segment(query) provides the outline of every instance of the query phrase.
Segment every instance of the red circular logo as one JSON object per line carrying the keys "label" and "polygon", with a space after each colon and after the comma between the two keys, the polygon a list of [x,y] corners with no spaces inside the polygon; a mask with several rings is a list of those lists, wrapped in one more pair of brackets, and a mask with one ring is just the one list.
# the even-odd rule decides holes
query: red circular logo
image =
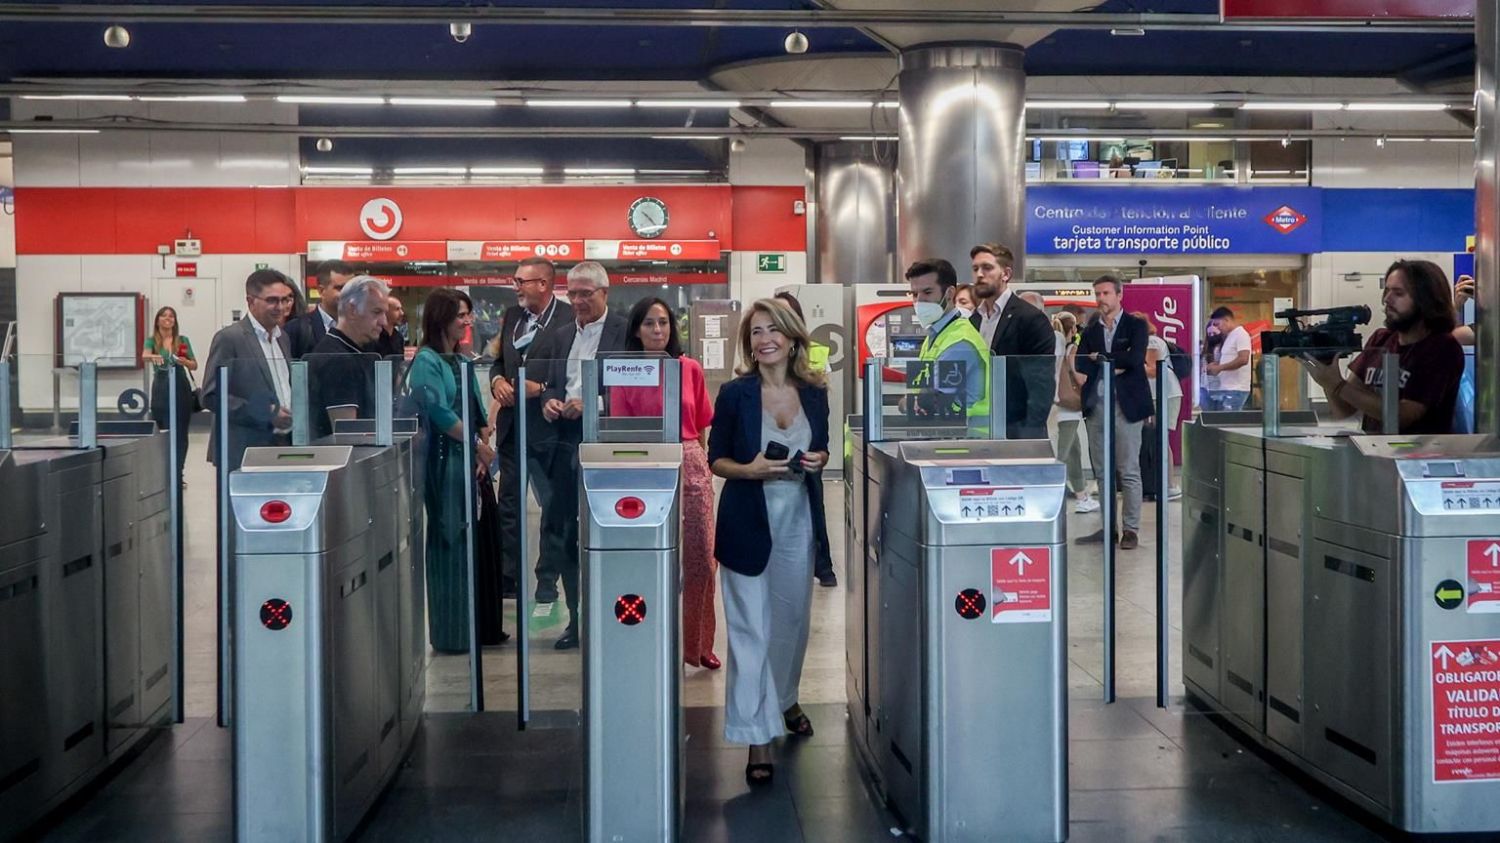
{"label": "red circular logo", "polygon": [[278,500],[273,500],[265,502],[260,509],[260,514],[263,520],[269,523],[281,523],[287,520],[291,514],[291,509],[288,503]]}
{"label": "red circular logo", "polygon": [[644,502],[638,497],[631,496],[618,499],[615,505],[615,511],[620,517],[628,519],[634,519],[640,517],[645,511],[646,507]]}

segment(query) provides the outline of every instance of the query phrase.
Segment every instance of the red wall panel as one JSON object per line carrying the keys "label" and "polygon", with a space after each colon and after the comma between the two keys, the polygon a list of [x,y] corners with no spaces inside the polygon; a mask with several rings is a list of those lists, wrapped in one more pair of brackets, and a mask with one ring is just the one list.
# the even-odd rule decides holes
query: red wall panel
{"label": "red wall panel", "polygon": [[805,251],[807,247],[806,227],[807,219],[794,213],[794,201],[805,200],[805,189],[801,187],[739,186],[733,188],[733,209],[735,240],[732,249],[740,251],[776,250],[781,251]]}
{"label": "red wall panel", "polygon": [[105,188],[36,188],[16,187],[15,194],[17,254],[114,254],[119,252],[115,236],[115,201],[118,191]]}

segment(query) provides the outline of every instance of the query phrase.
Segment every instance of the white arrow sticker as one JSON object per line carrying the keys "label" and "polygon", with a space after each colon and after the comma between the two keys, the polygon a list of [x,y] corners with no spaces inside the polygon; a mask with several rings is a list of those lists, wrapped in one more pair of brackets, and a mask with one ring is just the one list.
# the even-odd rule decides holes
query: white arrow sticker
{"label": "white arrow sticker", "polygon": [[1491,543],[1483,552],[1486,557],[1490,560],[1492,567],[1500,567],[1500,543]]}
{"label": "white arrow sticker", "polygon": [[1016,567],[1018,575],[1025,575],[1025,566],[1029,564],[1035,564],[1033,560],[1023,552],[1019,552],[1009,560],[1009,564]]}
{"label": "white arrow sticker", "polygon": [[1442,660],[1442,669],[1446,671],[1449,667],[1449,660],[1456,658],[1456,654],[1444,644],[1436,651],[1434,655]]}

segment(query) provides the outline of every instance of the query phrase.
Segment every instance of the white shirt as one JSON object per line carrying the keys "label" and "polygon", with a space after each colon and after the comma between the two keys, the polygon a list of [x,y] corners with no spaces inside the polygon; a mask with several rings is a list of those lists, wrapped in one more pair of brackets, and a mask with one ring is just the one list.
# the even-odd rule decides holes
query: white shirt
{"label": "white shirt", "polygon": [[982,304],[977,311],[980,316],[980,324],[979,329],[984,338],[987,347],[992,346],[995,333],[998,327],[999,319],[1012,294],[1011,290],[1007,289],[995,300],[993,309],[987,312]]}
{"label": "white shirt", "polygon": [[[1251,338],[1243,326],[1236,326],[1226,337],[1219,351],[1218,361],[1222,365],[1234,361],[1240,352],[1251,352]],[[1248,392],[1251,388],[1252,365],[1248,364],[1233,370],[1221,370],[1218,375],[1218,389],[1229,391],[1241,391]]]}
{"label": "white shirt", "polygon": [[321,316],[324,328],[326,333],[335,324],[335,319],[326,312],[320,305],[317,309],[318,314]]}
{"label": "white shirt", "polygon": [[582,398],[582,368],[581,361],[596,359],[606,316],[601,315],[599,319],[587,325],[578,328],[569,351],[567,369],[566,397],[569,401]]}
{"label": "white shirt", "polygon": [[245,318],[251,324],[271,373],[277,399],[281,407],[290,409],[292,405],[290,391],[290,380],[288,363],[277,341],[281,335],[280,325],[275,327],[270,331],[248,314]]}
{"label": "white shirt", "polygon": [[[1165,340],[1158,336],[1154,335],[1148,337],[1148,350],[1156,350],[1160,360],[1167,362],[1166,372],[1168,388],[1167,395],[1169,399],[1182,396],[1182,391],[1180,383],[1170,363],[1170,350]],[[1148,377],[1151,393],[1154,400],[1157,395],[1157,382],[1155,378]],[[1152,371],[1148,371],[1148,376],[1155,373]],[[1148,360],[1148,368],[1152,367]]]}

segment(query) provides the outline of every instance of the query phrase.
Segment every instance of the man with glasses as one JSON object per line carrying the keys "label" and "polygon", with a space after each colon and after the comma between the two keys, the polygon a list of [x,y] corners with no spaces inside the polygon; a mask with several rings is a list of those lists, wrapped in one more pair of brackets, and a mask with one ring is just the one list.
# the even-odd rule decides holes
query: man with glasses
{"label": "man with glasses", "polygon": [[[541,405],[546,358],[540,358],[529,370],[524,389],[517,382],[520,366],[527,361],[533,349],[545,346],[544,337],[573,322],[574,309],[554,294],[555,265],[543,257],[529,257],[520,263],[515,278],[519,303],[507,309],[502,316],[500,330],[489,351],[494,360],[491,390],[497,406],[495,428],[500,482],[498,497],[504,575],[515,578],[519,571],[520,496],[518,487],[517,406],[523,404],[528,448],[527,459],[531,489],[544,513],[550,508],[551,490],[548,482],[551,456],[555,449],[556,428],[542,416]],[[538,603],[555,603],[564,536],[556,530],[544,531],[535,570],[537,581],[535,599]]]}
{"label": "man with glasses", "polygon": [[[289,444],[292,423],[288,339],[280,327],[295,299],[290,278],[275,270],[261,269],[250,274],[245,285],[248,314],[241,320],[218,331],[213,338],[205,366],[206,370],[200,396],[203,406],[217,414],[220,408],[219,368],[229,367],[227,471],[239,469],[246,447]],[[220,453],[219,432],[221,420],[216,419],[210,435],[208,460],[218,466]]]}
{"label": "man with glasses", "polygon": [[350,265],[340,260],[329,260],[320,264],[315,276],[319,293],[319,304],[310,314],[293,314],[294,320],[287,324],[286,331],[293,359],[300,359],[313,350],[334,325],[339,313],[338,304],[340,293],[344,286],[358,275]]}
{"label": "man with glasses", "polygon": [[[582,439],[584,401],[599,401],[599,395],[583,395],[582,374],[585,361],[625,350],[627,321],[622,315],[609,313],[607,305],[609,278],[603,266],[595,261],[583,261],[568,272],[568,295],[575,317],[547,337],[545,344],[531,353],[536,359],[556,361],[548,367],[541,400],[543,418],[556,428],[549,479],[554,499],[544,515],[550,514],[563,540],[559,561],[570,620],[565,634],[554,644],[558,650],[578,647],[579,560],[578,553],[579,523],[577,449]],[[548,525],[544,519],[542,530],[547,533]]]}

